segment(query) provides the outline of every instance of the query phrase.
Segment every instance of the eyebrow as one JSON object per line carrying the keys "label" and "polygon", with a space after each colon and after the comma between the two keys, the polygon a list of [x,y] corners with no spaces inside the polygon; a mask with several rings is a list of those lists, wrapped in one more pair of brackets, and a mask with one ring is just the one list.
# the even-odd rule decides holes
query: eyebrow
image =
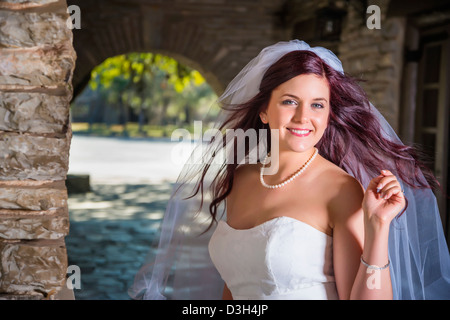
{"label": "eyebrow", "polygon": [[[298,100],[300,100],[300,98],[292,94],[283,94],[283,96],[286,96],[294,98]],[[320,97],[312,99],[314,101],[323,101],[328,102],[327,99]]]}

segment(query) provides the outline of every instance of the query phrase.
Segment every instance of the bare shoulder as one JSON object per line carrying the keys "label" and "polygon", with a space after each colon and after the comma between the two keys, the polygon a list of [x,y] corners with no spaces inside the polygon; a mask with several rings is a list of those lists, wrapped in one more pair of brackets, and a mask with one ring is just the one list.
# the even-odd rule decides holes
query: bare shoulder
{"label": "bare shoulder", "polygon": [[330,214],[330,219],[333,225],[337,222],[347,220],[352,216],[361,214],[362,203],[364,196],[364,189],[358,180],[336,165],[327,160],[323,159],[329,163],[326,167],[327,184],[328,184],[327,188],[332,191],[328,193],[329,197],[328,202],[328,207]]}

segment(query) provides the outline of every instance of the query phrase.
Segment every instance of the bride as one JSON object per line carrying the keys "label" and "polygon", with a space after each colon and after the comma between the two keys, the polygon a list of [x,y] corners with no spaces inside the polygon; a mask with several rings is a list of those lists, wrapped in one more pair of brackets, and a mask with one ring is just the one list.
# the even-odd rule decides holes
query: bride
{"label": "bride", "polygon": [[[435,200],[430,188],[437,186],[436,180],[420,161],[416,150],[402,144],[386,121],[368,100],[364,92],[353,78],[344,73],[340,62],[332,52],[320,47],[312,48],[302,41],[295,40],[276,44],[265,49],[243,69],[227,88],[220,100],[224,118],[219,123],[219,132],[229,129],[268,131],[269,139],[259,138],[257,147],[266,144],[266,156],[253,163],[248,161],[252,148],[230,136],[215,139],[203,156],[201,164],[187,164],[179,178],[164,218],[158,256],[140,270],[130,294],[133,298],[160,299],[169,296],[176,299],[206,298],[241,299],[400,299],[446,298],[449,294],[449,258]],[[216,163],[218,151],[225,149],[231,140],[235,143],[230,161]],[[199,233],[198,224],[205,226],[204,215],[197,213],[206,207],[209,212],[206,227]]]}

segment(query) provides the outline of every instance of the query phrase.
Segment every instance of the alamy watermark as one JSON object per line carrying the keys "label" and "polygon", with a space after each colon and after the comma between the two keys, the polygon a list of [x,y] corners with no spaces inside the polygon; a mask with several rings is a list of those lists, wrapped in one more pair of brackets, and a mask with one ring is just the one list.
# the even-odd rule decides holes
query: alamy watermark
{"label": "alamy watermark", "polygon": [[381,29],[381,10],[379,6],[375,5],[369,5],[366,11],[367,14],[372,14],[367,18],[366,22],[366,25],[368,29]]}
{"label": "alamy watermark", "polygon": [[66,285],[68,289],[81,289],[81,270],[79,266],[75,265],[70,265],[67,269],[67,274],[71,274],[67,277],[66,281]]}
{"label": "alamy watermark", "polygon": [[376,289],[381,289],[381,272],[382,271],[378,270],[367,268],[366,273],[368,274],[372,274],[367,278],[366,282],[367,288],[371,290]]}
{"label": "alamy watermark", "polygon": [[[379,6],[375,5],[371,5],[367,7],[366,13],[371,15],[366,19],[366,25],[368,29],[381,29],[381,10]],[[68,14],[69,12],[69,17],[66,22],[67,27],[72,30],[75,29],[81,29],[81,8],[77,5],[70,5],[67,9]]]}
{"label": "alamy watermark", "polygon": [[67,11],[69,13],[69,17],[66,21],[67,28],[72,29],[70,30],[77,29],[81,29],[81,10],[79,6],[75,5],[72,5],[68,6]]}
{"label": "alamy watermark", "polygon": [[[223,132],[215,128],[211,128],[204,131],[203,126],[201,121],[194,121],[194,131],[193,136],[188,130],[181,128],[176,129],[172,132],[171,141],[179,143],[172,148],[171,160],[175,164],[181,164],[186,163],[191,165],[214,164],[220,165],[224,163],[229,164],[237,163],[242,164],[246,163],[251,164],[255,164],[263,160],[267,154],[267,143],[269,135],[269,129],[249,129],[245,131],[242,129],[227,129]],[[264,174],[269,175],[277,174],[278,168],[279,146],[279,133],[278,129],[271,129],[270,134],[271,149],[270,156],[266,161],[271,163],[265,167]]]}

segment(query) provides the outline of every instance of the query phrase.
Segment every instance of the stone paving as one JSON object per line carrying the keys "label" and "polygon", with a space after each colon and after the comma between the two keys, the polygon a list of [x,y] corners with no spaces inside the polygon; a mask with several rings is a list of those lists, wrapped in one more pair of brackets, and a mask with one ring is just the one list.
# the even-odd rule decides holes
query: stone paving
{"label": "stone paving", "polygon": [[158,237],[158,229],[170,195],[171,182],[156,184],[92,184],[90,193],[69,195],[69,208],[71,225],[70,234],[66,237],[69,265],[77,265],[81,272],[81,289],[74,289],[75,299],[80,300],[130,300],[127,291],[133,281],[134,276],[149,252],[154,246]]}

